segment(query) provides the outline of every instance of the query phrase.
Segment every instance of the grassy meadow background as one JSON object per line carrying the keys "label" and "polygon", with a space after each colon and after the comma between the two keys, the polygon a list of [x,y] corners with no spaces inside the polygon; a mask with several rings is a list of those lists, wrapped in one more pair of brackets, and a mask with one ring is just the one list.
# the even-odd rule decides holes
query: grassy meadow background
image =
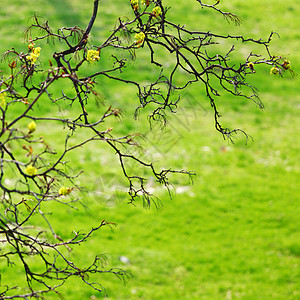
{"label": "grassy meadow background", "polygon": [[[145,112],[135,121],[132,115],[137,104],[134,90],[108,81],[101,82],[99,88],[104,98],[106,107],[111,104],[124,110],[124,118],[114,121],[113,126],[118,133],[139,132],[147,135],[142,144],[148,150],[140,155],[152,160],[159,166],[193,170],[198,174],[192,185],[188,179],[177,175],[171,179],[174,184],[173,197],[150,180],[148,186],[161,199],[163,206],[158,210],[154,208],[145,209],[141,202],[133,206],[127,204],[127,197],[124,193],[125,182],[115,156],[105,145],[93,145],[75,152],[71,166],[75,171],[85,168],[85,173],[78,179],[88,190],[75,210],[63,206],[50,208],[54,213],[49,217],[59,235],[66,238],[74,230],[87,230],[104,219],[119,224],[114,229],[104,228],[82,246],[75,248],[69,256],[87,266],[97,253],[106,253],[108,260],[107,268],[118,267],[131,271],[133,276],[125,285],[118,278],[104,274],[96,278],[106,289],[106,293],[97,294],[78,279],[72,279],[60,289],[65,299],[249,299],[300,299],[300,276],[299,272],[300,246],[299,228],[300,224],[299,192],[300,170],[299,155],[300,145],[300,99],[299,77],[276,78],[271,76],[268,68],[261,68],[249,79],[257,87],[266,109],[260,110],[255,103],[242,101],[224,94],[218,101],[224,126],[241,128],[254,138],[247,143],[242,136],[237,137],[234,144],[224,141],[219,133],[215,131],[212,112],[201,86],[196,84],[182,94],[183,98],[177,114],[169,117],[169,126],[163,131],[156,127],[150,132]],[[210,10],[202,10],[195,0],[170,0],[164,2],[173,8],[169,13],[171,18],[181,24],[188,24],[193,28],[215,32],[241,34],[266,39],[272,30],[278,32],[280,38],[273,38],[272,54],[288,56],[295,73],[299,73],[300,61],[300,2],[292,0],[281,1],[253,0],[246,1],[222,0],[219,5],[239,15],[244,20],[240,27],[229,24],[219,15]],[[77,25],[85,27],[91,13],[92,1],[66,0],[12,0],[0,9],[0,53],[12,47],[27,51],[22,35],[34,12],[46,17],[53,28]],[[131,14],[128,1],[118,0],[113,1],[103,0],[100,5],[99,13],[93,32],[95,41],[100,41],[113,25],[118,16]],[[151,77],[151,68],[144,66],[146,58],[141,50],[141,55],[132,63],[124,75]],[[1,284],[8,282],[21,282],[24,278],[21,269],[8,267],[1,260]],[[59,146],[59,128],[38,124],[38,130],[54,148]],[[238,57],[245,57],[252,49],[235,41]],[[56,109],[47,104],[39,107],[39,113],[47,114]],[[61,45],[43,45],[43,53],[51,53]],[[46,295],[46,299],[59,299],[58,295]]]}

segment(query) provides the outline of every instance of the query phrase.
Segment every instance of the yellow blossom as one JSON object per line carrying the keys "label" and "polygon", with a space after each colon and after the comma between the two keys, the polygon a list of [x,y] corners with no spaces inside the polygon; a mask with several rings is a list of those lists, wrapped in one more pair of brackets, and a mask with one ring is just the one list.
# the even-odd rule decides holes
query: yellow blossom
{"label": "yellow blossom", "polygon": [[32,43],[29,43],[27,47],[28,47],[29,50],[32,50],[34,47],[34,43],[30,42]]}
{"label": "yellow blossom", "polygon": [[65,187],[64,186],[60,188],[59,191],[59,195],[66,195],[70,193],[71,192],[71,188]]}
{"label": "yellow blossom", "polygon": [[33,48],[33,53],[38,56],[39,56],[41,49],[41,47],[35,47],[37,48]]}
{"label": "yellow blossom", "polygon": [[87,55],[87,61],[92,62],[98,61],[100,58],[100,51],[96,50],[88,50]]}
{"label": "yellow blossom", "polygon": [[36,125],[35,121],[33,121],[28,124],[29,133],[33,133],[36,129]]}
{"label": "yellow blossom", "polygon": [[161,8],[158,6],[157,6],[153,8],[152,12],[157,18],[161,13]]}
{"label": "yellow blossom", "polygon": [[279,69],[276,67],[272,67],[270,71],[270,74],[276,75],[279,74]]}
{"label": "yellow blossom", "polygon": [[137,0],[131,0],[130,2],[132,6],[135,11],[138,10],[139,6],[139,1]]}
{"label": "yellow blossom", "polygon": [[254,63],[252,62],[250,62],[246,65],[252,70],[254,69]]}
{"label": "yellow blossom", "polygon": [[136,33],[135,36],[135,40],[136,40],[135,42],[137,46],[138,44],[138,47],[144,42],[145,36],[144,32],[139,32],[141,33]]}
{"label": "yellow blossom", "polygon": [[37,168],[31,165],[30,165],[26,167],[25,172],[27,175],[31,176],[35,176],[37,173]]}
{"label": "yellow blossom", "polygon": [[26,59],[30,60],[32,65],[36,62],[37,59],[40,55],[41,47],[38,47],[30,49],[33,51],[28,55],[27,54]]}
{"label": "yellow blossom", "polygon": [[291,69],[291,65],[289,60],[285,60],[283,64],[283,68],[286,70]]}
{"label": "yellow blossom", "polygon": [[0,99],[0,106],[3,107],[6,105],[6,101],[5,96],[6,98],[6,92],[1,92],[4,90],[2,89],[1,88]]}
{"label": "yellow blossom", "polygon": [[149,6],[150,5],[150,1],[148,0],[141,0],[141,3],[144,5]]}

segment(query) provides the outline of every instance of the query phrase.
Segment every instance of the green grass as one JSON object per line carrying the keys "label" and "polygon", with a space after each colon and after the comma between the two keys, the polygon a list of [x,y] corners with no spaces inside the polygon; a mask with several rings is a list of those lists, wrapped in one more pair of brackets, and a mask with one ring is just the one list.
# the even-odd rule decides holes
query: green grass
{"label": "green grass", "polygon": [[[96,277],[106,289],[107,294],[97,294],[77,279],[72,279],[60,289],[66,299],[215,299],[279,299],[300,299],[299,281],[300,233],[299,182],[300,178],[299,151],[300,105],[298,77],[278,79],[270,76],[267,70],[260,70],[251,79],[259,89],[261,98],[266,108],[262,111],[253,103],[242,102],[224,94],[219,103],[223,115],[222,120],[225,125],[242,128],[255,139],[246,145],[242,135],[232,144],[225,141],[214,129],[213,116],[206,98],[201,95],[201,86],[193,86],[183,96],[182,107],[178,109],[178,114],[170,117],[169,126],[164,134],[157,129],[146,136],[153,139],[148,147],[146,140],[143,145],[150,150],[146,157],[154,160],[157,166],[194,170],[198,176],[192,186],[185,177],[172,177],[174,198],[170,199],[167,192],[149,182],[163,203],[162,209],[145,210],[139,202],[136,207],[129,205],[123,191],[125,183],[114,155],[106,147],[92,146],[76,151],[72,167],[75,172],[85,167],[87,171],[77,180],[89,190],[82,199],[84,207],[78,204],[76,210],[57,204],[49,207],[54,212],[49,218],[60,236],[67,237],[74,230],[87,230],[104,219],[117,223],[117,227],[112,230],[103,228],[81,247],[75,247],[69,258],[79,259],[82,266],[89,264],[97,253],[107,253],[109,267],[120,267],[131,271],[133,275],[124,286],[118,279],[108,275]],[[192,1],[169,0],[167,4],[173,7],[172,17],[181,24],[188,23],[219,32],[230,32],[267,37],[271,30],[277,31],[282,39],[274,39],[273,50],[275,54],[288,55],[295,71],[299,74],[299,22],[300,4],[295,1],[259,1],[221,1],[224,6],[242,17],[244,21],[240,27],[235,27],[210,11],[201,10],[197,13]],[[91,3],[80,1],[38,1],[12,1],[1,9],[0,30],[2,52],[11,47],[25,47],[21,39],[21,34],[30,16],[35,12],[49,19],[53,27],[78,24],[84,27],[89,16]],[[102,82],[101,88],[106,104],[112,103],[126,111],[123,121],[114,120],[112,126],[121,134],[129,131],[147,133],[149,129],[143,112],[139,120],[134,121],[131,115],[135,107],[134,90]],[[105,0],[94,31],[96,41],[103,25],[109,28],[114,22],[121,6],[123,14],[130,12],[122,0],[112,2]],[[1,261],[1,284],[20,282],[23,273],[17,268],[8,268]],[[52,146],[59,147],[57,137],[61,128],[50,128],[38,123],[38,134],[43,135]],[[138,57],[126,74],[134,77],[140,68]],[[40,107],[40,114],[47,114],[51,108],[46,104]],[[129,258],[129,265],[120,261],[121,255]],[[48,295],[45,299],[60,299],[57,295]],[[145,69],[145,78],[150,76],[151,69]],[[34,221],[41,226],[46,225],[38,218]],[[242,55],[246,55],[246,49],[242,48]]]}

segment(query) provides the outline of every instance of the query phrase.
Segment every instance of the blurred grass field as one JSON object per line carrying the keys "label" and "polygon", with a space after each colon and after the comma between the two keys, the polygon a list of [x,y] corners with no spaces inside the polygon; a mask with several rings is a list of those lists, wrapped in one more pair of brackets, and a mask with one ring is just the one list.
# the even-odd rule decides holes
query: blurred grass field
{"label": "blurred grass field", "polygon": [[[136,132],[147,133],[143,146],[149,150],[142,155],[154,160],[156,165],[181,169],[194,170],[197,174],[194,184],[190,184],[187,178],[173,177],[174,188],[172,200],[164,189],[158,189],[150,180],[149,186],[162,201],[163,205],[160,209],[144,209],[141,202],[136,206],[128,205],[121,171],[113,153],[108,152],[104,145],[79,149],[72,164],[74,170],[87,169],[79,180],[89,191],[82,200],[83,206],[77,205],[77,211],[64,206],[51,208],[55,213],[49,217],[59,235],[66,237],[74,230],[88,230],[104,218],[119,225],[111,230],[104,228],[82,246],[74,249],[70,256],[80,260],[83,266],[91,261],[97,253],[107,253],[108,267],[120,267],[131,271],[133,275],[125,285],[117,278],[105,274],[96,278],[106,289],[106,294],[97,294],[78,279],[72,279],[60,289],[65,299],[218,299],[276,299],[300,299],[300,273],[299,269],[300,247],[300,227],[299,189],[300,171],[299,156],[300,100],[299,77],[274,78],[267,69],[261,69],[250,79],[257,87],[266,109],[261,110],[253,103],[244,102],[224,94],[219,102],[223,125],[241,128],[255,139],[246,143],[242,136],[238,137],[233,144],[223,140],[221,135],[215,131],[212,112],[206,98],[202,94],[201,86],[193,86],[183,94],[182,102],[177,114],[169,117],[169,126],[162,132],[157,127],[150,133],[145,112],[136,122],[132,115],[137,104],[133,90],[106,82],[101,82],[100,88],[107,106],[111,103],[124,110],[124,117],[113,124],[115,130],[121,133]],[[239,15],[244,20],[240,27],[229,24],[221,17],[209,10],[203,10],[191,0],[170,0],[165,2],[172,7],[171,18],[181,24],[189,24],[193,27],[223,33],[243,34],[266,39],[273,29],[281,38],[274,38],[271,49],[275,55],[287,55],[295,72],[299,74],[299,26],[300,3],[296,1],[237,1],[222,1],[219,5]],[[22,34],[32,15],[37,12],[49,20],[51,27],[80,25],[84,28],[89,18],[92,1],[79,1],[11,0],[9,4],[2,6],[0,13],[0,53],[12,47],[26,50]],[[93,33],[96,42],[112,27],[118,15],[130,14],[129,4],[119,0],[113,1],[103,0]],[[7,281],[18,282],[24,278],[20,270],[8,267],[1,261],[1,284]],[[150,76],[148,68],[143,70],[144,60],[138,56],[127,71],[128,76]],[[38,129],[54,147],[59,147],[58,133],[60,128],[51,128],[41,125]],[[237,43],[238,55],[246,55],[251,49]],[[40,113],[48,114],[50,107],[40,107]],[[46,295],[46,299],[59,299],[58,295]],[[50,53],[56,45],[42,48]]]}

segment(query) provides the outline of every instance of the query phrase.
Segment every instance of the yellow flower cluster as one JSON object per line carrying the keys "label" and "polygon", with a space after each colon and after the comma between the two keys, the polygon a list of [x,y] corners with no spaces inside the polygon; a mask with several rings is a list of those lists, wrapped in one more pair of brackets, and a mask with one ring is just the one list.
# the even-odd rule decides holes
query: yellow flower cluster
{"label": "yellow flower cluster", "polygon": [[64,186],[60,188],[59,191],[59,195],[66,195],[70,193],[71,192],[71,188],[67,187],[64,187]]}
{"label": "yellow flower cluster", "polygon": [[33,44],[29,44],[28,48],[33,51],[28,55],[27,54],[26,59],[30,60],[32,65],[35,63],[37,59],[40,55],[41,48],[39,47],[33,48]]}
{"label": "yellow flower cluster", "polygon": [[36,129],[36,123],[33,121],[28,124],[29,133],[33,133]]}
{"label": "yellow flower cluster", "polygon": [[6,98],[6,92],[1,92],[3,91],[1,88],[0,99],[0,106],[3,107],[6,105],[6,101],[5,96]]}
{"label": "yellow flower cluster", "polygon": [[276,67],[272,67],[270,70],[270,74],[275,75],[279,74],[279,69]]}
{"label": "yellow flower cluster", "polygon": [[150,5],[150,1],[148,0],[141,0],[141,3],[144,5],[149,6]]}
{"label": "yellow flower cluster", "polygon": [[141,33],[136,33],[135,36],[135,41],[136,39],[135,43],[138,47],[144,42],[145,36],[144,32],[139,32]]}
{"label": "yellow flower cluster", "polygon": [[28,49],[31,50],[33,50],[34,46],[34,43],[30,42],[28,45]]}
{"label": "yellow flower cluster", "polygon": [[135,11],[138,10],[139,6],[139,1],[137,0],[131,0],[130,2],[132,6]]}
{"label": "yellow flower cluster", "polygon": [[28,165],[25,170],[25,173],[30,176],[35,176],[37,173],[37,168],[31,165]]}
{"label": "yellow flower cluster", "polygon": [[247,64],[250,69],[253,70],[254,69],[254,65],[253,62],[250,62]]}
{"label": "yellow flower cluster", "polygon": [[[130,0],[130,4],[132,5],[134,11],[137,11],[139,8],[139,0]],[[152,13],[155,17],[159,17],[157,16],[161,15],[161,11],[162,12],[160,7],[158,6],[157,6],[153,8]],[[150,0],[141,0],[141,4],[146,6],[147,8],[150,4]]]}
{"label": "yellow flower cluster", "polygon": [[96,50],[88,50],[87,55],[87,61],[92,62],[98,61],[100,58],[100,51]]}
{"label": "yellow flower cluster", "polygon": [[291,69],[291,65],[289,60],[285,60],[282,66],[283,66],[284,69],[287,70]]}
{"label": "yellow flower cluster", "polygon": [[155,6],[157,7],[153,8],[152,12],[157,18],[161,13],[161,8],[159,6]]}

